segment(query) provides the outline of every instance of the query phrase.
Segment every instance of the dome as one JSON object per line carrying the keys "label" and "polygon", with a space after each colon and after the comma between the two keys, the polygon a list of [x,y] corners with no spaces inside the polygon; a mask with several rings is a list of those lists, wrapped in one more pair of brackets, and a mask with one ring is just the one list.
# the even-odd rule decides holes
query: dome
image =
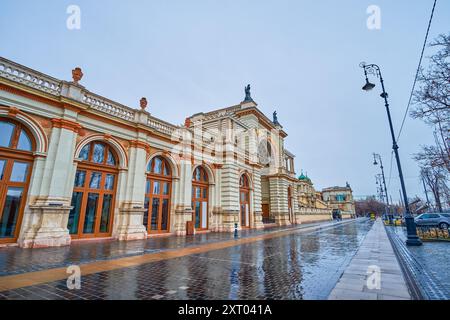
{"label": "dome", "polygon": [[299,175],[298,179],[304,181],[302,180],[307,180],[307,176],[304,175],[302,170],[300,177]]}

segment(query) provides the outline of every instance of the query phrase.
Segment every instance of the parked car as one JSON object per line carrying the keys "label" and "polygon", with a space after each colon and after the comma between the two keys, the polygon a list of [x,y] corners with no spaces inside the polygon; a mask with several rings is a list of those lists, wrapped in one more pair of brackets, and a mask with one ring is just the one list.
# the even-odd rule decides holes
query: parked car
{"label": "parked car", "polygon": [[448,229],[450,225],[450,214],[446,213],[423,213],[418,216],[414,219],[417,226],[437,226],[441,228],[442,229]]}

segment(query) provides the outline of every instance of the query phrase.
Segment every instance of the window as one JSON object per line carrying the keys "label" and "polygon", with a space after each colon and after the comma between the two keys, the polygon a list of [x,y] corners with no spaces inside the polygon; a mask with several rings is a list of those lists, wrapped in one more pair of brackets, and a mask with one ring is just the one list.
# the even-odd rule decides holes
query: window
{"label": "window", "polygon": [[208,176],[205,170],[202,166],[199,166],[194,169],[192,180],[192,207],[194,211],[193,214],[192,220],[196,229],[203,230],[208,229],[208,188],[209,190]]}
{"label": "window", "polygon": [[7,243],[16,241],[20,228],[31,172],[34,157],[32,153],[34,149],[34,140],[26,127],[20,123],[6,118],[0,118],[0,243]]}
{"label": "window", "polygon": [[14,124],[2,121],[1,123],[0,121],[0,132],[3,132],[0,136],[0,147],[10,147],[11,145],[14,129],[15,131],[15,126]]}
{"label": "window", "polygon": [[150,162],[147,168],[147,176],[145,202],[145,208],[147,209],[144,215],[144,223],[148,233],[162,233],[169,232],[171,185],[172,180],[170,166],[167,160],[160,156],[155,156]]}
{"label": "window", "polygon": [[240,178],[240,190],[239,188],[240,194],[240,216],[241,226],[245,228],[251,227],[250,226],[250,198],[249,179],[247,175],[246,174],[242,174]]}
{"label": "window", "polygon": [[248,189],[249,185],[249,180],[247,176],[248,175],[243,174],[240,179],[240,187],[247,187]]}
{"label": "window", "polygon": [[73,238],[103,237],[111,234],[112,225],[112,219],[116,189],[118,169],[117,165],[118,161],[112,147],[105,143],[98,141],[94,141],[84,146],[77,157],[83,160],[79,163],[75,177],[73,194],[71,206],[73,207],[69,213],[68,228],[70,233]]}
{"label": "window", "polygon": [[151,173],[160,175],[169,176],[171,175],[171,172],[170,167],[167,161],[163,158],[159,156],[155,156],[150,162],[147,168],[147,171]]}
{"label": "window", "polygon": [[13,122],[7,119],[3,120],[3,118],[0,122],[0,147],[7,148],[16,149],[26,151],[32,151],[33,149],[32,141],[29,134],[25,128],[22,124]]}
{"label": "window", "polygon": [[112,147],[105,143],[98,141],[94,141],[84,146],[79,153],[78,157],[84,161],[102,165],[111,166],[117,166],[117,158],[115,153]]}

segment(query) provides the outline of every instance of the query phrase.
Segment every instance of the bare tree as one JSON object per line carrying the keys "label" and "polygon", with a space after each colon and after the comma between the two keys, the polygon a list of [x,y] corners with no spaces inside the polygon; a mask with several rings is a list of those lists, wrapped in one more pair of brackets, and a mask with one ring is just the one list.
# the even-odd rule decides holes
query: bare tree
{"label": "bare tree", "polygon": [[419,87],[414,94],[414,107],[410,114],[413,118],[422,120],[434,128],[435,145],[429,146],[422,146],[422,151],[415,155],[415,159],[423,166],[440,167],[445,169],[450,173],[450,150],[449,146],[450,142],[450,34],[446,35],[442,34],[429,46],[437,50],[429,59],[429,65],[426,71],[422,68],[418,76]]}
{"label": "bare tree", "polygon": [[421,168],[421,175],[425,183],[431,191],[435,200],[436,209],[440,212],[442,212],[442,199],[447,187],[446,184],[446,172],[440,167],[433,167],[425,167]]}
{"label": "bare tree", "polygon": [[381,216],[384,214],[386,205],[382,202],[378,201],[374,195],[373,197],[369,197],[364,200],[356,201],[355,202],[355,207],[356,215],[359,216],[364,216],[369,213],[375,213],[379,216]]}

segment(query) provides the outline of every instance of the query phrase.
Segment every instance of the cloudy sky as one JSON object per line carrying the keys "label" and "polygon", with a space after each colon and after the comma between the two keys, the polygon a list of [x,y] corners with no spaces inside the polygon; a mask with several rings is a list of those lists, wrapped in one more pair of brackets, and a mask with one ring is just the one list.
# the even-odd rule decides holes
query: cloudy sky
{"label": "cloudy sky", "polygon": [[[394,161],[390,171],[392,145],[383,102],[379,95],[379,86],[371,93],[361,91],[364,79],[359,62],[378,63],[382,68],[391,105],[394,125],[398,132],[409,97],[433,1],[344,0],[292,1],[231,0],[127,1],[57,1],[0,0],[0,55],[58,78],[70,80],[73,67],[80,66],[84,73],[82,84],[92,91],[132,107],[138,107],[140,97],[147,96],[152,115],[176,124],[183,123],[186,116],[239,103],[244,98],[244,85],[252,84],[252,96],[261,110],[271,117],[273,111],[278,110],[278,119],[288,133],[286,147],[296,155],[296,170],[305,169],[318,189],[350,182],[357,197],[376,193],[374,175],[379,172],[372,164],[372,152],[381,153],[388,177],[391,171],[389,191],[395,201],[399,198],[399,181]],[[424,124],[408,117],[399,144],[409,196],[423,196],[417,165],[411,158],[421,144],[432,143],[432,131]],[[450,1],[438,1],[429,39],[450,31]],[[81,28],[75,31],[66,27],[68,5],[78,5],[81,10]],[[366,23],[369,16],[366,11],[369,5],[377,5],[381,10],[381,30],[368,30]]]}

